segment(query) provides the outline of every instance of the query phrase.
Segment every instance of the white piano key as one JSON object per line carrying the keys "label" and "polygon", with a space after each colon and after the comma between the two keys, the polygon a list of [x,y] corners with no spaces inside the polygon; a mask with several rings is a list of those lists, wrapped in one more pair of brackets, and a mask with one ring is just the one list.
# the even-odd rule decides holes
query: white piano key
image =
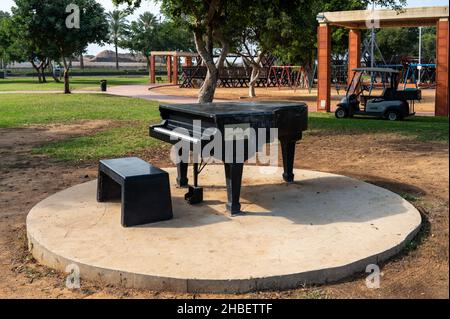
{"label": "white piano key", "polygon": [[199,143],[200,141],[199,139],[189,136],[173,131],[166,129],[158,127],[153,129],[155,130],[154,131],[169,135],[170,136],[187,141],[194,143]]}

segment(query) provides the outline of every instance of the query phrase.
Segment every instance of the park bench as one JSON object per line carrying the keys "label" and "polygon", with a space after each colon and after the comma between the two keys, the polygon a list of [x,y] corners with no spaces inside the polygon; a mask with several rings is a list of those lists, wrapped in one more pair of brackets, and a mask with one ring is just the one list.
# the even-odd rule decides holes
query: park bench
{"label": "park bench", "polygon": [[104,202],[116,199],[121,199],[122,208],[121,211],[121,222],[124,227],[136,226],[161,221],[168,220],[173,217],[172,208],[169,179],[168,173],[136,157],[105,160],[99,161],[99,169],[97,191],[97,198],[98,202]]}

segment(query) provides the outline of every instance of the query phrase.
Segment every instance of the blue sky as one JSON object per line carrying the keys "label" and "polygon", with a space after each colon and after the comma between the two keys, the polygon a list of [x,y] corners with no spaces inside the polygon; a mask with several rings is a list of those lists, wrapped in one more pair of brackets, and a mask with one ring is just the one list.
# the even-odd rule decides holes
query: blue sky
{"label": "blue sky", "polygon": [[408,0],[408,6],[410,7],[429,6],[447,6],[449,5],[449,1],[447,0]]}
{"label": "blue sky", "polygon": [[[429,6],[448,6],[450,1],[446,0],[408,0],[408,7]],[[134,15],[130,17],[130,20],[134,20],[142,13],[146,11],[150,11],[156,15],[159,13],[159,8],[154,1],[142,1],[142,7],[136,11]],[[88,48],[88,54],[95,54],[105,49],[112,50],[113,48],[109,46],[100,47],[96,45],[90,45]],[[14,0],[0,0],[0,10],[5,11],[10,11],[10,9],[14,4]],[[112,0],[96,0],[104,6],[107,11],[113,10]],[[127,50],[121,50],[121,52],[125,52]]]}

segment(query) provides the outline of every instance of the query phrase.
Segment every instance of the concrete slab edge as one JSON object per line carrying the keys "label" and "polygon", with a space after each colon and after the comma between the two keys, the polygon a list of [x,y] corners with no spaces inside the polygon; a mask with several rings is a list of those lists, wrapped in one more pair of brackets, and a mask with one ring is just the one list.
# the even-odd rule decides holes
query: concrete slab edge
{"label": "concrete slab edge", "polygon": [[29,249],[34,258],[41,264],[61,272],[65,272],[68,265],[74,264],[78,266],[80,270],[81,279],[88,280],[94,282],[128,288],[145,289],[155,291],[186,293],[222,293],[229,294],[273,290],[288,290],[314,284],[326,284],[342,280],[355,274],[364,272],[368,264],[379,264],[398,254],[417,234],[421,227],[421,221],[407,236],[396,245],[387,250],[354,262],[336,267],[305,272],[260,278],[236,279],[228,280],[172,278],[126,272],[114,269],[109,269],[81,263],[68,259],[49,250],[43,246],[27,231]]}

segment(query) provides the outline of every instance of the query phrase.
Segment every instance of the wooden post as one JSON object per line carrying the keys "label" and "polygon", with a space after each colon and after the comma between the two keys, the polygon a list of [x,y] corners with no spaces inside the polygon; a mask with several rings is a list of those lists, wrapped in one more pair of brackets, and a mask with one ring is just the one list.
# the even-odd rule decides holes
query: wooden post
{"label": "wooden post", "polygon": [[172,83],[175,85],[179,84],[178,83],[178,67],[179,57],[175,55],[174,57],[173,66],[173,76]]}
{"label": "wooden post", "polygon": [[449,94],[448,89],[449,80],[448,76],[449,54],[449,26],[448,19],[440,19],[437,24],[437,35],[436,52],[437,56],[436,67],[436,89],[435,112],[435,116],[449,116]]}
{"label": "wooden post", "polygon": [[327,24],[321,24],[318,28],[318,85],[317,108],[318,111],[322,111],[331,112],[331,27]]}
{"label": "wooden post", "polygon": [[168,82],[171,83],[172,81],[172,58],[171,56],[167,56],[166,58],[167,70],[168,78]]}
{"label": "wooden post", "polygon": [[155,73],[156,69],[155,56],[151,55],[153,56],[150,56],[150,83],[153,84],[155,83]]}
{"label": "wooden post", "polygon": [[348,82],[349,86],[351,84],[352,76],[352,70],[361,66],[361,31],[357,29],[351,29],[349,32],[349,51],[348,74]]}
{"label": "wooden post", "polygon": [[186,67],[192,67],[192,57],[185,57],[185,63]]}

